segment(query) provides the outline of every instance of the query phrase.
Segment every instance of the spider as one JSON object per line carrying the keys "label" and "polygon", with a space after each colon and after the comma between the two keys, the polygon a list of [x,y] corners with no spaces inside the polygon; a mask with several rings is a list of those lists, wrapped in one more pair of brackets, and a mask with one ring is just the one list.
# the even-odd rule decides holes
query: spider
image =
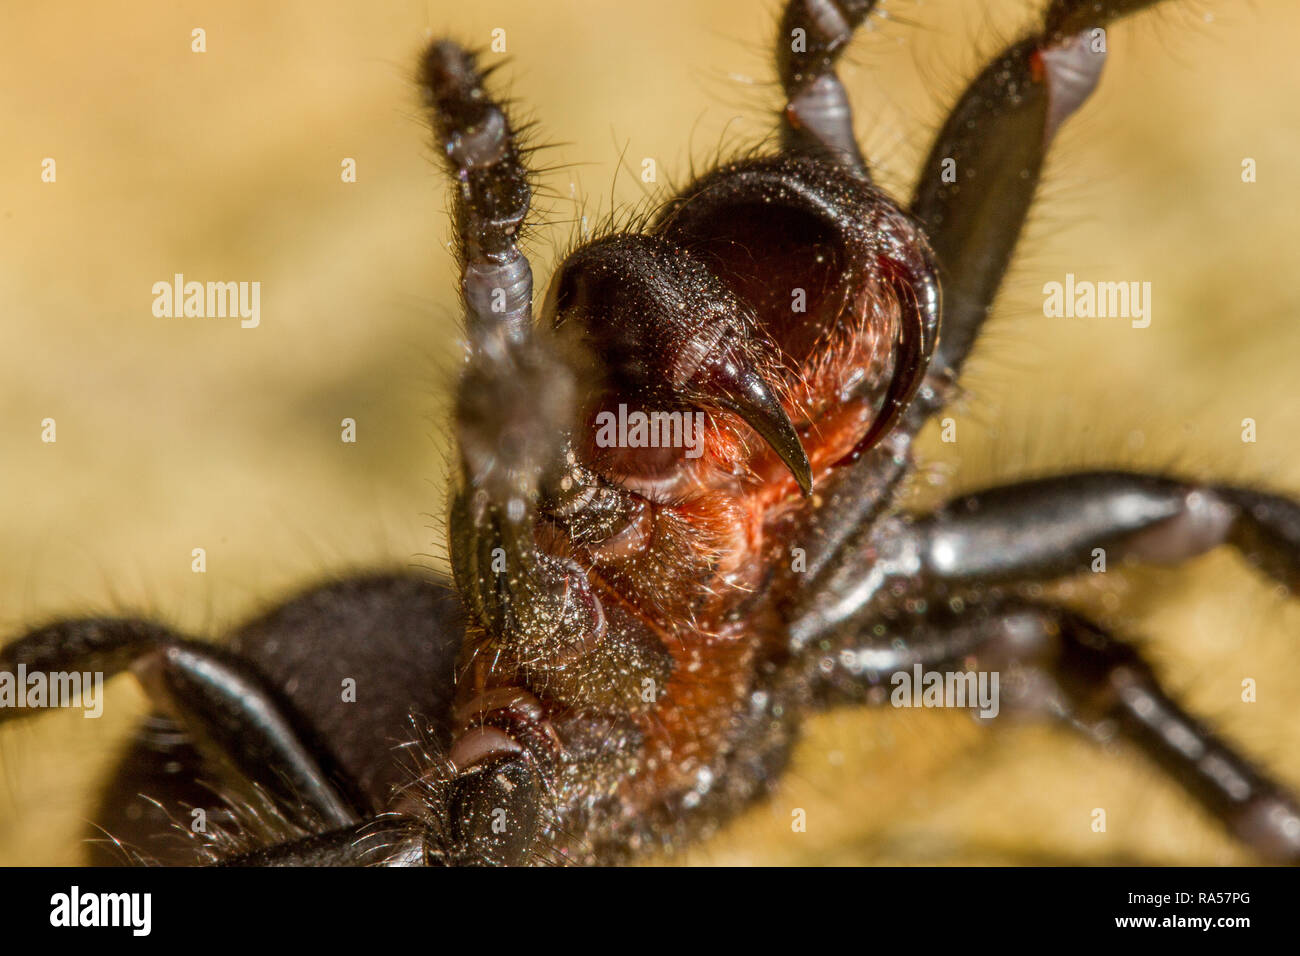
{"label": "spider", "polygon": [[[207,780],[242,796],[230,802],[240,827],[215,846],[225,862],[254,864],[611,862],[696,841],[767,790],[781,773],[803,715],[828,707],[880,703],[900,672],[971,670],[1004,675],[1002,709],[1050,717],[1100,741],[1122,736],[1149,754],[1243,842],[1270,860],[1300,856],[1300,818],[1291,795],[1170,699],[1133,645],[1072,611],[1034,598],[1032,584],[1086,570],[1099,547],[1113,560],[1176,562],[1228,543],[1289,588],[1300,538],[1300,509],[1288,499],[1247,489],[1120,472],[1071,475],[988,489],[921,515],[901,510],[897,492],[912,468],[912,437],[948,400],[1009,262],[1051,137],[1090,94],[1103,66],[1094,31],[1153,2],[1053,2],[1040,33],[1011,46],[971,84],[937,138],[912,201],[902,207],[875,186],[855,140],[835,60],[873,3],[794,0],[782,15],[776,51],[787,103],[780,151],[726,163],[685,188],[637,232],[600,237],[562,261],[534,324],[531,268],[517,246],[532,191],[524,153],[470,53],[444,40],[427,50],[421,72],[452,179],[470,354],[457,397],[460,481],[450,512],[454,584],[395,576],[354,578],[308,592],[212,646],[143,619],[67,619],[30,632],[0,651],[0,671],[134,670],[159,708],[105,790],[96,823],[151,858],[182,862],[213,851],[164,840],[171,819],[212,802]],[[601,440],[601,422],[629,411],[681,424],[679,447]],[[366,705],[340,706],[344,680],[368,689]]]}

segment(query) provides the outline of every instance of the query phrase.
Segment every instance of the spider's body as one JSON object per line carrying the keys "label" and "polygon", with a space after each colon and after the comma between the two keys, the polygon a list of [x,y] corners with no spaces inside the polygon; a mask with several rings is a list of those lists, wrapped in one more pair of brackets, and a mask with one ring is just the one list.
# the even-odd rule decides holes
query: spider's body
{"label": "spider's body", "polygon": [[[807,459],[790,466],[736,412],[715,406],[701,437],[702,454],[691,460],[678,448],[603,448],[590,441],[578,453],[627,496],[634,518],[619,526],[570,514],[562,522],[600,600],[627,610],[671,655],[670,677],[664,687],[635,685],[655,703],[638,718],[648,772],[630,777],[619,790],[630,820],[652,821],[649,832],[671,831],[654,811],[666,805],[669,821],[706,796],[716,780],[734,806],[736,791],[755,792],[766,783],[794,733],[774,727],[796,719],[802,676],[782,651],[779,569],[788,566],[811,504],[796,473],[805,468],[813,486],[822,484],[867,441],[881,410],[902,408],[919,380],[920,352],[928,353],[938,315],[937,286],[925,240],[910,219],[864,179],[808,156],[746,161],[722,168],[683,191],[646,235],[617,235],[583,247],[561,265],[542,319],[564,332],[581,325],[580,340],[605,372],[579,434],[597,435],[596,419],[619,408],[691,406],[653,385],[671,381],[698,405],[726,398],[742,371],[760,372],[780,409],[747,407],[747,414],[787,418]],[[802,289],[796,304],[784,289]]]}
{"label": "spider's body", "polygon": [[[1115,560],[1177,562],[1229,543],[1287,587],[1300,582],[1300,505],[1259,491],[1120,472],[1060,476],[972,494],[928,515],[902,512],[895,494],[912,467],[911,437],[948,399],[1011,256],[1053,134],[1089,97],[1105,60],[1097,31],[1155,0],[1054,0],[1041,32],[1011,46],[971,84],[936,140],[914,196],[903,205],[876,188],[856,143],[834,63],[873,0],[792,0],[780,25],[778,65],[787,100],[780,151],[716,168],[670,200],[643,232],[610,235],[578,248],[560,265],[534,322],[531,267],[517,245],[532,195],[524,155],[471,54],[445,40],[427,50],[420,74],[452,181],[470,354],[455,408],[461,477],[449,513],[454,583],[362,577],[307,593],[213,647],[134,619],[58,621],[0,650],[0,668],[134,670],[167,718],[153,725],[120,767],[95,821],[115,837],[161,859],[193,859],[195,849],[155,841],[167,818],[211,801],[205,780],[271,806],[278,833],[245,824],[245,839],[218,852],[252,864],[614,862],[655,847],[675,848],[716,826],[775,782],[805,713],[840,704],[879,703],[895,677],[916,668],[1004,673],[1002,709],[1052,717],[1098,740],[1122,736],[1155,759],[1243,841],[1270,859],[1300,860],[1300,812],[1292,795],[1172,701],[1134,647],[1067,609],[1036,601],[1033,583],[1083,570],[1099,547]],[[351,680],[368,705],[340,705],[338,686]],[[629,413],[650,422],[656,440],[623,427]]]}

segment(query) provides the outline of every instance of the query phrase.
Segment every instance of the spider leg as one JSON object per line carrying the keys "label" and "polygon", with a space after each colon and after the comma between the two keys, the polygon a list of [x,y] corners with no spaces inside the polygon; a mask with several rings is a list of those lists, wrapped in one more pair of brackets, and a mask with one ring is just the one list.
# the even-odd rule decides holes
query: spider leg
{"label": "spider leg", "polygon": [[469,334],[474,348],[487,348],[492,339],[523,343],[530,336],[532,320],[532,274],[530,264],[518,247],[519,234],[529,209],[531,189],[516,138],[504,110],[483,89],[484,74],[478,70],[473,54],[446,40],[431,44],[421,63],[421,86],[434,121],[436,136],[455,186],[454,209],[457,252],[462,268],[462,291],[467,309]]}
{"label": "spider leg", "polygon": [[985,583],[1050,578],[1086,570],[1103,554],[1106,559],[1168,564],[1186,561],[1224,543],[1234,546],[1253,564],[1294,592],[1300,588],[1300,503],[1281,496],[1233,486],[1198,484],[1138,473],[1096,472],[1061,475],[997,487],[959,498],[914,526],[922,545],[922,574],[948,584]]}
{"label": "spider leg", "polygon": [[793,620],[790,633],[797,647],[872,609],[895,586],[917,591],[1044,580],[1089,570],[1099,559],[1167,564],[1183,562],[1225,543],[1237,548],[1247,560],[1293,591],[1300,591],[1300,503],[1276,495],[1228,485],[1194,484],[1160,476],[1121,472],[1090,472],[1030,480],[993,488],[958,498],[932,514],[916,518],[890,517],[859,536],[850,552],[858,557],[822,577]]}
{"label": "spider leg", "polygon": [[[874,576],[846,584],[825,580],[856,565],[852,555],[864,545],[859,539],[889,506],[891,496],[908,467],[911,438],[949,398],[961,368],[989,311],[1029,210],[1050,142],[1062,123],[1085,102],[1099,79],[1105,52],[1096,52],[1094,30],[1158,0],[1053,0],[1040,33],[1011,45],[972,82],[942,127],[924,165],[909,209],[926,233],[941,277],[943,304],[937,344],[915,398],[885,440],[848,465],[822,491],[823,504],[812,513],[799,537],[806,569],[805,587],[794,589],[796,606],[788,611],[798,643],[826,614],[824,594],[851,584],[868,585]],[[795,4],[787,12],[788,19],[821,7]]]}
{"label": "spider leg", "polygon": [[878,0],[790,0],[781,19],[776,46],[777,67],[787,102],[783,111],[782,141],[786,151],[809,151],[830,156],[864,178],[868,176],[868,170],[853,133],[851,110],[845,90],[835,71],[835,63],[854,32],[869,16]]}
{"label": "spider leg", "polygon": [[[215,646],[187,639],[151,622],[129,619],[94,618],[61,621],[30,632],[0,649],[0,672],[50,675],[91,672],[108,678],[128,668],[133,670],[155,703],[173,715],[206,755],[235,770],[238,777],[260,785],[286,808],[304,808],[309,818],[339,826],[358,821],[357,804],[349,780],[326,761],[292,709],[247,662]],[[0,708],[0,723],[33,713],[28,709]]]}
{"label": "spider leg", "polygon": [[931,615],[898,648],[853,638],[839,642],[812,666],[814,695],[822,706],[859,703],[888,695],[894,674],[909,673],[917,663],[927,670],[999,672],[1017,679],[1000,681],[1001,703],[1019,711],[1053,717],[1100,743],[1120,736],[1145,753],[1239,839],[1270,861],[1300,863],[1300,811],[1294,794],[1181,707],[1163,688],[1136,648],[1083,617],[1065,609],[1028,603],[1010,603],[975,608],[962,615]]}
{"label": "spider leg", "polygon": [[[331,759],[358,786],[368,816],[391,808],[397,789],[410,782],[411,766],[398,756],[414,738],[424,740],[435,753],[445,753],[450,743],[454,666],[465,632],[459,598],[445,583],[408,574],[380,574],[333,581],[307,590],[238,628],[222,645],[259,671],[328,748]],[[221,764],[207,758],[178,724],[157,712],[140,722],[131,744],[109,775],[90,818],[87,847],[93,865],[122,865],[124,847],[165,865],[191,865],[202,860],[202,848],[177,828],[175,820],[187,821],[191,808],[207,807],[207,823],[238,830],[240,822],[214,796],[237,784]]]}
{"label": "spider leg", "polygon": [[456,192],[456,230],[462,265],[470,359],[458,389],[456,415],[464,488],[452,504],[453,564],[460,590],[477,618],[498,639],[520,647],[531,658],[546,659],[580,647],[604,627],[601,608],[581,569],[572,562],[542,554],[534,534],[539,493],[562,470],[575,403],[572,371],[532,328],[531,271],[516,242],[529,206],[530,190],[514,135],[503,109],[488,96],[473,55],[450,41],[438,41],[424,55],[422,78],[439,144],[443,147]]}
{"label": "spider leg", "polygon": [[[569,435],[576,414],[573,370],[553,339],[533,330],[530,269],[516,242],[531,199],[527,174],[505,112],[488,94],[473,56],[450,41],[438,41],[425,54],[422,75],[438,140],[456,189],[456,228],[461,257],[470,357],[457,392],[456,421],[462,480],[449,512],[452,562],[458,588],[477,625],[462,656],[456,730],[448,756],[457,774],[444,796],[420,809],[440,816],[450,863],[518,864],[540,859],[542,836],[557,827],[557,774],[567,774],[565,791],[582,804],[585,779],[613,758],[595,747],[587,758],[571,737],[590,708],[615,707],[619,712],[652,705],[641,700],[643,674],[659,677],[672,661],[663,647],[617,607],[607,611],[583,567],[553,544],[549,551],[538,538],[544,505],[570,513],[598,500],[615,527],[627,518],[627,500],[573,464]],[[561,715],[520,686],[525,676],[567,705]]]}
{"label": "spider leg", "polygon": [[420,820],[394,815],[340,828],[222,860],[218,865],[224,867],[419,866],[431,862],[426,856],[424,833]]}
{"label": "spider leg", "polygon": [[1103,28],[1113,20],[1154,4],[1156,0],[1056,0],[1049,6],[1043,33],[1012,44],[971,83],[942,127],[923,166],[910,208],[925,227],[942,271],[944,305],[940,340],[930,372],[932,391],[921,393],[933,412],[947,397],[991,307],[1029,210],[1050,143],[1063,122],[1084,103],[1097,84],[1105,60]]}

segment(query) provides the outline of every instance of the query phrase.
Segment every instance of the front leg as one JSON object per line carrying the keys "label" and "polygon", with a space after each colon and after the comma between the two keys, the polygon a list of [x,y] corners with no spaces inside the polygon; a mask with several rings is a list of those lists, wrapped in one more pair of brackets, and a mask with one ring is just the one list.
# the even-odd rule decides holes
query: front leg
{"label": "front leg", "polygon": [[777,67],[787,101],[783,112],[782,141],[786,151],[809,151],[827,155],[864,178],[868,176],[867,166],[854,137],[851,109],[845,89],[835,70],[835,64],[857,28],[869,17],[877,0],[789,0],[780,23],[776,46]]}
{"label": "front leg", "polygon": [[1246,559],[1293,592],[1300,586],[1300,504],[1286,497],[1234,486],[1192,483],[1139,473],[1098,472],[1073,474],[1015,483],[964,496],[917,522],[912,531],[919,543],[923,577],[942,584],[991,583],[1049,579],[1087,570],[1100,558],[1161,564],[1179,564],[1225,543],[1238,549]]}
{"label": "front leg", "polygon": [[789,628],[797,647],[877,607],[899,589],[936,595],[958,589],[1049,580],[1088,570],[1100,559],[1177,565],[1221,545],[1232,545],[1255,566],[1294,592],[1300,589],[1300,503],[1282,496],[1235,486],[1193,483],[1165,477],[1127,472],[1090,472],[1023,481],[960,497],[929,516],[887,518],[859,536],[852,560],[835,569],[801,605]]}
{"label": "front leg", "polygon": [[517,244],[530,202],[529,175],[506,112],[489,94],[473,55],[449,41],[440,41],[426,52],[421,76],[456,198],[456,220],[470,357],[457,391],[456,418],[461,480],[450,513],[451,559],[456,582],[473,620],[458,669],[450,768],[432,765],[402,807],[440,837],[440,857],[455,864],[518,864],[592,857],[581,835],[610,800],[608,781],[629,774],[640,742],[624,720],[602,717],[645,709],[644,682],[663,687],[672,658],[633,616],[602,599],[587,572],[544,525],[544,505],[571,518],[588,510],[601,512],[610,537],[635,520],[633,503],[574,464],[567,437],[576,417],[574,374],[551,337],[533,329],[531,271]]}
{"label": "front leg", "polygon": [[910,208],[925,227],[942,271],[944,310],[940,340],[917,413],[930,413],[945,402],[989,313],[1025,223],[1050,146],[1061,125],[1086,102],[1099,80],[1106,56],[1101,31],[1113,21],[1156,4],[1159,0],[1053,0],[1045,16],[1041,33],[1009,45],[967,88],[936,138],[923,167]]}
{"label": "front leg", "polygon": [[[223,771],[223,778],[261,788],[293,822],[305,828],[352,825],[358,821],[366,810],[364,795],[290,699],[245,659],[213,644],[191,640],[154,623],[136,619],[96,618],[64,620],[33,630],[0,648],[0,673],[36,673],[99,672],[105,679],[129,668],[137,677],[154,704],[174,716],[203,755]],[[0,723],[30,715],[27,709],[0,708]]]}
{"label": "front leg", "polygon": [[861,634],[825,644],[807,660],[815,695],[822,707],[871,701],[873,687],[889,691],[894,674],[911,672],[916,663],[928,671],[999,672],[1000,711],[1017,710],[1056,719],[1100,744],[1121,737],[1154,761],[1236,837],[1270,862],[1300,863],[1300,807],[1294,794],[1197,718],[1188,714],[1162,687],[1153,670],[1134,646],[1079,615],[1061,608],[1025,603],[975,607],[963,615],[935,614],[905,631],[896,645],[883,645]]}

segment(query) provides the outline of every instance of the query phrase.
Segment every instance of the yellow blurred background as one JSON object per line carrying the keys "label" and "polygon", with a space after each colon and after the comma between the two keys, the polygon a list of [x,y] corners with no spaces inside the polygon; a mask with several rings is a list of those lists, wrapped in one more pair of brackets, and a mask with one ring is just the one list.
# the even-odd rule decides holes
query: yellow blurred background
{"label": "yellow blurred background", "polygon": [[[48,3],[11,7],[0,40],[0,305],[0,635],[54,616],[139,609],[191,630],[214,634],[319,576],[351,567],[440,566],[449,389],[461,350],[445,195],[412,79],[416,54],[431,32],[486,46],[504,28],[509,64],[496,75],[549,144],[532,250],[540,287],[586,214],[589,222],[641,199],[640,160],[655,158],[662,186],[717,152],[767,135],[777,98],[768,61],[778,4],[750,0],[386,2]],[[1300,75],[1293,68],[1300,13],[1290,0],[1174,2],[1109,31],[1110,59],[1098,94],[1059,138],[1037,216],[972,369],[952,446],[927,433],[918,505],[988,482],[1066,465],[1165,468],[1300,491],[1296,258],[1300,180]],[[1248,862],[1178,790],[1126,750],[1106,754],[1056,729],[1030,726],[988,735],[957,714],[896,712],[818,717],[777,795],[688,857],[694,863],[1042,862]],[[1178,570],[1115,572],[1066,592],[1074,602],[1141,636],[1171,687],[1290,783],[1300,787],[1300,611],[1226,553]],[[882,183],[904,196],[943,112],[984,59],[1031,22],[1038,4],[1017,0],[887,0],[840,70],[855,104],[858,133]],[[73,864],[93,789],[145,702],[128,677],[113,683],[102,721],[59,712],[0,732],[0,864]],[[1152,324],[1043,318],[1041,287],[1064,276],[1153,283]],[[153,317],[151,285],[180,272],[195,280],[261,281],[261,324]],[[342,418],[357,419],[358,444],[338,441]],[[1258,703],[1239,701],[1243,677],[1259,681]],[[207,574],[191,573],[194,547],[207,549]],[[791,809],[807,811],[807,833],[791,833]],[[1107,833],[1090,830],[1095,807],[1108,809]],[[1258,422],[1257,443],[1239,439],[1245,417]],[[40,441],[44,418],[57,420],[57,443]],[[1245,157],[1257,160],[1258,182],[1240,180]],[[343,159],[356,159],[357,183],[341,182]],[[191,52],[193,29],[206,31],[206,53]],[[55,159],[56,182],[41,182],[45,158]]]}

